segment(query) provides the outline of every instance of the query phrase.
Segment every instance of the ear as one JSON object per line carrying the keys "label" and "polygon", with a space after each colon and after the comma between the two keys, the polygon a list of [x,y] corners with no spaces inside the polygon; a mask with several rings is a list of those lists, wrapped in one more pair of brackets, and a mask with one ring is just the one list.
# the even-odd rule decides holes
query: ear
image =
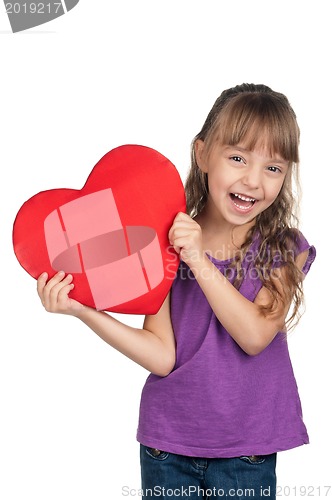
{"label": "ear", "polygon": [[195,154],[196,162],[201,171],[207,173],[206,156],[204,152],[204,147],[205,145],[203,140],[199,139],[197,139],[194,145],[194,150]]}

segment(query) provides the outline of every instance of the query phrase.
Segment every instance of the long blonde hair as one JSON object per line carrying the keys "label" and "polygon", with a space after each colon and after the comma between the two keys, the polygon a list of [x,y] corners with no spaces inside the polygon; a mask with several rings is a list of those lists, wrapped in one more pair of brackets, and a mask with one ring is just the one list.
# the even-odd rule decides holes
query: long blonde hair
{"label": "long blonde hair", "polygon": [[191,158],[191,167],[186,180],[185,187],[187,202],[187,213],[193,217],[199,214],[205,206],[208,196],[208,175],[199,168],[195,156],[195,141],[200,140],[204,141],[204,150],[208,153],[217,142],[227,145],[245,144],[246,149],[253,150],[263,137],[264,145],[271,154],[278,154],[290,164],[281,190],[272,205],[258,215],[233,263],[237,270],[234,286],[239,288],[243,279],[242,261],[255,235],[259,238],[259,246],[254,263],[256,271],[264,286],[269,290],[271,297],[270,303],[261,308],[264,315],[273,312],[282,299],[272,278],[275,271],[274,260],[276,255],[282,256],[286,276],[285,299],[293,301],[293,308],[287,324],[294,326],[300,316],[300,309],[304,301],[302,285],[303,277],[295,263],[299,233],[297,229],[298,223],[298,204],[296,199],[300,195],[299,172],[299,141],[300,133],[295,114],[288,100],[283,94],[276,92],[264,85],[242,84],[222,92],[211,109],[201,130],[192,141]]}

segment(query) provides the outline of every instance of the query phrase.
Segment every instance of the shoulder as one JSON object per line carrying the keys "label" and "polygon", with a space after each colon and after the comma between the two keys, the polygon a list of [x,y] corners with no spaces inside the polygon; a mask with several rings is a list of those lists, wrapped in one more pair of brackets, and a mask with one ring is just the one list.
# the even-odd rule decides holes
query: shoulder
{"label": "shoulder", "polygon": [[308,242],[306,238],[300,230],[292,228],[287,231],[286,237],[287,239],[287,252],[293,252],[293,258],[299,268],[306,275],[310,268],[316,257],[316,248]]}
{"label": "shoulder", "polygon": [[298,253],[300,253],[303,251],[308,250],[311,246],[307,239],[306,238],[300,230],[296,228],[288,228],[284,233],[284,237],[286,240],[288,245]]}
{"label": "shoulder", "polygon": [[268,238],[264,241],[257,233],[255,236],[252,248],[254,251],[254,255],[258,255],[260,262],[265,261],[274,268],[279,268],[289,264],[295,263],[304,274],[307,274],[316,257],[316,248],[310,243],[299,229],[295,228],[285,228],[277,235]]}

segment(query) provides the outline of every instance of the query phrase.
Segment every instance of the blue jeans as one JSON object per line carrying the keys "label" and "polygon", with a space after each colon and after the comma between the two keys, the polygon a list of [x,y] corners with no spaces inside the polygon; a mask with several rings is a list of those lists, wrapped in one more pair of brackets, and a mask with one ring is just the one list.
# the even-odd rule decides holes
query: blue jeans
{"label": "blue jeans", "polygon": [[265,499],[276,500],[276,454],[261,456],[246,456],[234,458],[197,458],[173,454],[141,445],[140,448],[143,497],[149,499],[160,499],[175,500],[179,498],[186,498],[192,500],[202,500],[222,498],[227,498],[232,500]]}

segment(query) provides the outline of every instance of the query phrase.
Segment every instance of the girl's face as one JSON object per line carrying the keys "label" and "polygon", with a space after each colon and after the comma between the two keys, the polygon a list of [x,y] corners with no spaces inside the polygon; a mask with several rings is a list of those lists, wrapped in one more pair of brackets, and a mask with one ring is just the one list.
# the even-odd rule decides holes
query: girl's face
{"label": "girl's face", "polygon": [[196,156],[197,162],[202,171],[208,174],[209,195],[206,206],[210,216],[214,217],[218,220],[222,219],[232,225],[242,225],[251,221],[260,213],[267,209],[275,200],[281,190],[288,168],[288,162],[282,158],[277,156],[271,157],[265,148],[257,147],[251,151],[247,149],[243,143],[233,146],[216,144],[208,155],[204,155],[204,141],[197,140],[196,146]]}

